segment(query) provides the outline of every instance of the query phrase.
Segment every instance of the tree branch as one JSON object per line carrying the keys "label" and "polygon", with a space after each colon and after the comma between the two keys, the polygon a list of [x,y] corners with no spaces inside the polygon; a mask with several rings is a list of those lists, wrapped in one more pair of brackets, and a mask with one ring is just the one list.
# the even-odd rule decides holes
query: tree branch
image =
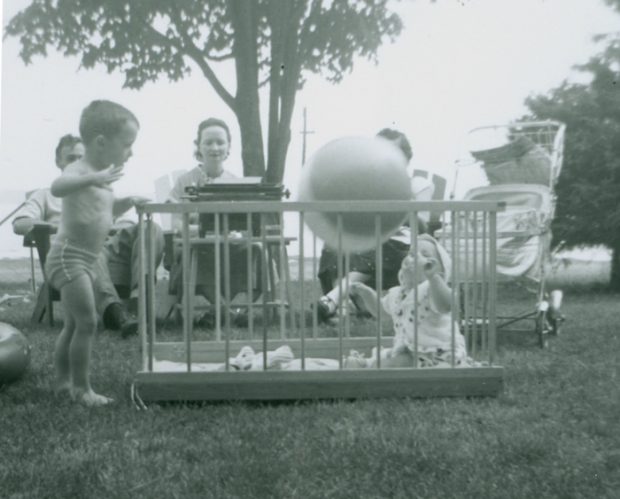
{"label": "tree branch", "polygon": [[205,58],[212,61],[217,62],[219,62],[234,58],[234,55],[232,51],[230,52],[220,56],[215,56],[205,55]]}
{"label": "tree branch", "polygon": [[186,30],[182,29],[182,21],[174,8],[169,13],[171,20],[177,29],[183,43],[184,52],[197,64],[220,98],[236,113],[236,104],[233,95],[228,91],[217,77],[214,71],[208,63],[200,50],[194,43],[188,35]]}

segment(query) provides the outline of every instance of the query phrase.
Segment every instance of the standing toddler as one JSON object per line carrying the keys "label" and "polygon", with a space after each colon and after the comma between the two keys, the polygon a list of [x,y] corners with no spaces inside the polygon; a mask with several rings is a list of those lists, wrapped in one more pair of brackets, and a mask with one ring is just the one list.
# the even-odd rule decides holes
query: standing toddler
{"label": "standing toddler", "polygon": [[61,217],[57,236],[53,241],[46,262],[46,277],[51,286],[59,290],[64,313],[64,326],[56,342],[54,357],[57,392],[68,392],[74,400],[89,406],[97,406],[109,403],[111,399],[94,392],[90,384],[89,368],[93,338],[96,330],[97,318],[93,287],[93,268],[111,228],[114,218],[146,199],[137,197],[115,199],[111,184],[121,178],[124,163],[130,158],[139,127],[137,117],[123,106],[109,101],[99,100],[91,103],[82,111],[79,129],[86,152],[81,159],[67,166],[51,186],[51,194],[62,199]]}

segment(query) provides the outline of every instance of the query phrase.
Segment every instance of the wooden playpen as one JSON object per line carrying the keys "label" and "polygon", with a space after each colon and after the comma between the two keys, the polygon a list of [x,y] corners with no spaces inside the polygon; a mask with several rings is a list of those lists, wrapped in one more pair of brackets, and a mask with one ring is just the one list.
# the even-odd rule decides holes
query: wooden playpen
{"label": "wooden playpen", "polygon": [[[132,384],[132,394],[137,404],[160,401],[262,400],[453,396],[495,396],[502,388],[503,368],[496,363],[496,273],[496,215],[502,203],[478,201],[437,201],[419,202],[357,201],[353,202],[223,201],[170,204],[147,204],[138,209],[141,228],[140,261],[143,277],[140,281],[139,319],[141,336],[142,364]],[[469,254],[451,260],[452,346],[460,333],[465,337],[470,363],[466,366],[431,367],[382,368],[380,348],[392,345],[393,335],[377,300],[377,319],[358,319],[341,306],[332,325],[320,324],[314,304],[320,295],[317,277],[319,253],[322,243],[304,227],[308,214],[329,214],[341,232],[351,214],[367,216],[370,237],[375,239],[377,289],[382,287],[382,215],[399,213],[410,228],[410,242],[415,245],[419,228],[419,214],[431,212],[449,229],[442,242],[453,255],[461,238],[473,241],[463,246]],[[157,323],[154,272],[147,271],[154,266],[150,226],[156,213],[182,217],[182,229],[178,236],[182,249],[183,277],[183,325],[174,331]],[[195,326],[195,290],[191,273],[197,271],[195,254],[209,244],[214,262],[214,288],[220,290],[213,299],[214,327],[209,331]],[[230,295],[231,245],[247,246],[247,292],[240,302]],[[374,368],[347,369],[343,359],[351,349],[377,357]],[[335,242],[341,286],[348,286],[349,255],[342,251],[342,239]],[[200,234],[191,223],[197,216],[213,215],[212,233]],[[230,232],[229,217],[246,216],[246,230]],[[247,323],[240,327],[230,319],[233,306],[246,311]],[[254,355],[241,369],[238,360],[244,349]],[[260,266],[251,248],[259,248]],[[297,256],[288,256],[295,245]],[[260,296],[253,292],[258,281]],[[417,360],[417,342],[413,358]]]}

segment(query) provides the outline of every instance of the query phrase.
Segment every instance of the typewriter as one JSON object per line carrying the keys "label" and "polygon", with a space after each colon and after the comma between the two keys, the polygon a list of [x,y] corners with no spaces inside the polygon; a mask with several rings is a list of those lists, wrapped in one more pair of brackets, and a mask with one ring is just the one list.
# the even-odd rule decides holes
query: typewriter
{"label": "typewriter", "polygon": [[[211,183],[198,186],[189,186],[185,188],[186,198],[192,202],[225,201],[279,201],[290,196],[290,192],[280,183],[269,183],[251,182]],[[249,232],[247,213],[230,213],[228,217],[228,231]],[[215,233],[215,213],[201,213],[199,217],[199,233],[201,237],[208,233]],[[256,236],[260,235],[261,225],[261,213],[253,213],[251,217],[251,233]],[[278,220],[277,213],[266,213],[264,219],[264,225],[277,224]],[[220,215],[219,229],[223,231],[223,216]]]}

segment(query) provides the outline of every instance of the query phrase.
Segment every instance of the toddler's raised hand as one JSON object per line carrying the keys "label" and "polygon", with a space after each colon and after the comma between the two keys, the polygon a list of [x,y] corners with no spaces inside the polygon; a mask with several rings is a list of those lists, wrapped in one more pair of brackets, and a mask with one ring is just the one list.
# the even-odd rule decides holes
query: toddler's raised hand
{"label": "toddler's raised hand", "polygon": [[123,175],[122,166],[116,166],[112,165],[107,168],[101,170],[95,174],[94,184],[103,187],[119,180]]}

